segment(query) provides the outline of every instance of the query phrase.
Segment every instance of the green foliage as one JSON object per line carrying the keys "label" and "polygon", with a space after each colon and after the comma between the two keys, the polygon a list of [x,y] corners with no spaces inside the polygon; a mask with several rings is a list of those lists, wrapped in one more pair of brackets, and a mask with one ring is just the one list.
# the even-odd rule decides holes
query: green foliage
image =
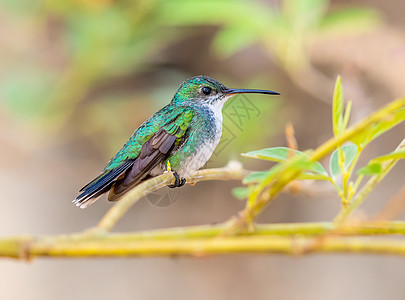
{"label": "green foliage", "polygon": [[405,149],[399,149],[390,153],[373,159],[364,167],[360,168],[357,172],[357,174],[365,175],[370,176],[374,175],[379,174],[382,172],[382,163],[389,160],[393,160],[405,159]]}
{"label": "green foliage", "polygon": [[341,78],[342,77],[338,76],[335,87],[333,99],[333,126],[334,134],[336,135],[340,134],[343,130],[343,89],[341,83]]}
{"label": "green foliage", "polygon": [[364,167],[359,169],[357,172],[358,175],[364,175],[371,176],[379,174],[382,172],[382,167],[380,163],[371,163]]}
{"label": "green foliage", "polygon": [[374,124],[368,128],[366,128],[359,134],[353,137],[350,141],[356,144],[361,148],[363,148],[372,141],[380,135],[389,130],[400,123],[405,119],[405,108],[401,108],[392,113],[393,114],[386,118]]}
{"label": "green foliage", "polygon": [[[270,56],[278,58],[281,64],[288,72],[299,69],[308,62],[307,51],[308,45],[316,38],[329,33],[340,33],[349,34],[369,29],[378,23],[379,17],[375,11],[367,8],[349,8],[328,12],[330,0],[298,0],[284,1],[280,7],[265,5],[245,0],[235,1],[230,0],[214,1],[199,0],[191,2],[178,0],[166,5],[167,11],[171,12],[171,24],[178,26],[209,24],[221,26],[213,42],[212,47],[216,54],[222,57],[227,57],[252,44],[258,43],[264,46]],[[209,11],[209,14],[201,14],[201,11]]]}
{"label": "green foliage", "polygon": [[394,159],[404,159],[405,157],[405,149],[400,149],[395,151],[394,151],[386,155],[375,158],[373,161],[380,162],[389,160]]}
{"label": "green foliage", "polygon": [[[396,151],[373,159],[365,166],[354,172],[356,164],[365,146],[371,141],[401,122],[405,121],[405,99],[398,100],[368,117],[364,120],[350,128],[347,128],[351,107],[350,101],[344,113],[343,109],[344,105],[343,90],[339,76],[336,83],[333,101],[333,111],[332,120],[334,137],[314,151],[303,152],[283,147],[268,148],[249,152],[241,155],[250,158],[276,162],[278,163],[268,170],[254,172],[245,177],[243,183],[251,186],[248,198],[248,207],[261,206],[255,200],[265,188],[271,186],[272,190],[276,190],[276,186],[284,187],[290,180],[327,180],[334,186],[342,200],[343,210],[348,209],[347,213],[341,214],[346,216],[351,211],[347,205],[355,198],[352,209],[356,208],[363,199],[375,185],[377,179],[373,179],[364,185],[362,190],[359,190],[363,176],[379,176],[378,180],[388,172],[396,161],[405,158],[405,138]],[[315,158],[325,156],[332,151],[329,161],[329,174]],[[357,173],[358,177],[352,180],[350,179]],[[344,141],[349,143],[343,145]]]}
{"label": "green foliage", "polygon": [[[247,153],[241,154],[246,157],[261,159],[278,162],[284,161],[290,157],[303,157],[309,160],[309,156],[305,153],[297,150],[295,150],[285,147],[276,147],[272,148],[269,148],[253,151]],[[310,162],[308,167],[308,171],[312,171],[321,175],[328,175],[328,174],[322,165],[318,162]]]}
{"label": "green foliage", "polygon": [[247,184],[261,182],[267,178],[268,178],[274,174],[277,170],[278,166],[276,166],[267,171],[263,171],[253,172],[245,177],[242,182],[243,184]]}
{"label": "green foliage", "polygon": [[[165,1],[161,0],[141,1],[78,1],[74,0],[60,1],[16,1],[6,0],[1,2],[0,7],[7,13],[23,18],[29,29],[23,39],[37,41],[38,36],[52,36],[52,42],[55,46],[50,53],[49,65],[34,58],[29,70],[17,67],[5,72],[5,80],[1,84],[4,101],[12,113],[25,120],[33,118],[47,130],[57,130],[63,127],[79,106],[90,105],[95,106],[104,101],[95,101],[91,104],[84,101],[103,83],[119,77],[131,76],[154,64],[161,50],[185,37],[191,36],[202,26],[213,25],[219,27],[211,43],[213,53],[223,58],[234,54],[240,50],[254,44],[260,44],[272,60],[276,58],[287,71],[293,71],[308,63],[308,46],[315,38],[331,31],[349,33],[360,24],[373,25],[378,21],[378,17],[374,11],[364,8],[352,8],[329,11],[330,0],[302,0],[282,1],[280,6],[263,3],[259,1],[239,0],[203,0],[189,1],[183,0]],[[79,128],[92,128],[87,131],[97,131],[96,125],[91,123],[88,118],[78,118],[75,122]],[[34,45],[30,53],[41,52],[43,47]],[[103,95],[99,98],[121,97],[119,95]],[[35,72],[35,78],[28,78]],[[21,82],[14,78],[22,78]]]}
{"label": "green foliage", "polygon": [[232,190],[232,193],[235,198],[242,200],[248,197],[249,193],[249,192],[248,188],[242,187],[237,187]]}
{"label": "green foliage", "polygon": [[333,152],[330,159],[329,166],[330,173],[332,178],[336,177],[342,173],[342,167],[339,161],[339,151],[343,151],[343,166],[344,170],[347,170],[353,162],[358,152],[358,148],[357,145],[353,144],[348,144],[350,145],[345,145],[341,147]]}

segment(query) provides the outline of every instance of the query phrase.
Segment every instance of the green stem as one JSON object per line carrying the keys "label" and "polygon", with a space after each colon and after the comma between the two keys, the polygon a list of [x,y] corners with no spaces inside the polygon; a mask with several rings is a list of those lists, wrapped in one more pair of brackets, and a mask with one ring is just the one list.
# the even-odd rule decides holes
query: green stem
{"label": "green stem", "polygon": [[[371,193],[377,185],[389,172],[395,165],[399,159],[392,159],[387,161],[382,164],[382,172],[376,175],[372,176],[359,192],[358,192],[349,206],[343,207],[337,216],[334,221],[338,223],[344,222],[362,203],[367,196]],[[405,148],[405,139],[403,139],[396,149],[397,150]]]}
{"label": "green stem", "polygon": [[[346,187],[348,188],[349,186],[349,181],[360,156],[362,149],[359,147],[357,152],[352,162],[349,167],[348,172],[347,170],[348,176],[346,179]],[[347,202],[350,203],[352,199],[353,193],[357,190],[353,189],[352,193],[348,190],[344,193],[347,195]],[[355,187],[355,186],[356,185],[352,186]]]}

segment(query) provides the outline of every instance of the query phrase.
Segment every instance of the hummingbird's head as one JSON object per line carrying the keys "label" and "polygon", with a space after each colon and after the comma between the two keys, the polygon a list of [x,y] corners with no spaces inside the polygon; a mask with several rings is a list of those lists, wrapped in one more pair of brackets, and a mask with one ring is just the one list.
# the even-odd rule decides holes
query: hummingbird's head
{"label": "hummingbird's head", "polygon": [[200,75],[191,78],[183,82],[178,89],[172,100],[172,103],[180,104],[183,102],[187,102],[189,101],[198,103],[215,104],[219,102],[224,103],[227,99],[236,94],[249,93],[266,94],[275,95],[279,95],[279,93],[272,91],[266,90],[244,89],[236,89],[228,88],[222,84],[215,80],[207,76]]}

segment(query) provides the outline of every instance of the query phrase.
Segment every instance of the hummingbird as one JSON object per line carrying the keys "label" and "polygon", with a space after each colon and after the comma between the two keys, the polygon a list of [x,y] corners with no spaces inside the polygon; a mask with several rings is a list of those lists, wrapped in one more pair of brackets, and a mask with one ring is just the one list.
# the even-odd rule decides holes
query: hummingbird
{"label": "hummingbird", "polygon": [[168,186],[171,188],[180,187],[184,185],[188,176],[202,167],[209,160],[220,140],[222,133],[222,109],[226,101],[233,95],[251,93],[273,95],[279,95],[279,93],[268,90],[246,89],[238,89],[228,88],[210,77],[201,75],[190,78],[182,83],[169,103],[141,124],[118,152],[108,163],[100,175],[82,188],[73,203],[80,208],[85,208],[92,204],[104,193],[109,192],[108,201],[116,201],[131,188],[148,179],[159,175],[166,171],[172,171],[175,178],[174,184]]}

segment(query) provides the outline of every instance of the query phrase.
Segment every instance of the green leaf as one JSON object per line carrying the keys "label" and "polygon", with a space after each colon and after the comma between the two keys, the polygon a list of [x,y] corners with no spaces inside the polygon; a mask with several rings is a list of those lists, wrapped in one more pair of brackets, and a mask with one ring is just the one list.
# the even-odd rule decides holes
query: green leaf
{"label": "green leaf", "polygon": [[242,181],[243,184],[247,184],[261,182],[268,178],[270,176],[275,172],[274,169],[276,168],[272,168],[272,169],[264,171],[260,171],[251,173],[245,177]]}
{"label": "green leaf", "polygon": [[357,170],[357,174],[362,175],[372,176],[381,173],[382,169],[381,164],[379,163],[372,163],[364,167]]}
{"label": "green leaf", "polygon": [[[344,164],[344,168],[347,170],[355,158],[358,151],[358,146],[354,144],[349,144],[341,147],[342,153],[343,151]],[[330,172],[332,176],[332,177],[336,177],[341,174],[341,170],[339,164],[339,152],[338,154],[339,149],[336,149],[332,154],[330,160]]]}
{"label": "green leaf", "polygon": [[388,114],[384,120],[374,125],[353,137],[350,141],[360,146],[360,148],[364,148],[367,144],[382,134],[405,120],[405,108],[401,108],[392,113]]}
{"label": "green leaf", "polygon": [[339,164],[338,151],[339,150],[335,150],[332,154],[330,158],[329,169],[332,177],[334,177],[338,176],[341,172]]}
{"label": "green leaf", "polygon": [[245,187],[237,187],[233,189],[232,190],[232,195],[236,198],[240,200],[246,199],[248,197],[249,193],[249,189]]}
{"label": "green leaf", "polygon": [[372,160],[374,162],[379,162],[388,160],[393,159],[405,159],[405,149],[400,149],[395,151],[394,151],[386,155],[378,157]]}
{"label": "green leaf", "polygon": [[382,169],[381,163],[388,160],[394,159],[398,160],[399,159],[404,159],[405,157],[405,149],[400,149],[383,156],[381,156],[371,160],[368,165],[362,168],[357,171],[357,174],[367,175],[370,176],[375,175],[381,173]]}
{"label": "green leaf", "polygon": [[344,155],[344,167],[347,168],[350,166],[356,156],[356,155],[358,151],[358,146],[354,144],[347,144],[349,145],[344,145],[342,148]]}
{"label": "green leaf", "polygon": [[341,78],[342,77],[338,76],[336,81],[333,98],[333,129],[335,136],[336,136],[342,133],[343,129],[343,88],[341,82]]}
{"label": "green leaf", "polygon": [[329,181],[331,180],[329,176],[328,176],[317,174],[307,172],[303,172],[297,179],[298,180],[324,180]]}
{"label": "green leaf", "polygon": [[[276,170],[275,171],[274,168],[270,170],[254,172],[248,175],[243,179],[242,183],[246,184],[255,183],[261,182],[265,180],[273,174],[274,174]],[[330,177],[326,175],[316,174],[317,173],[304,172],[296,179],[299,180],[325,180],[330,181]],[[238,197],[234,195],[234,196],[238,198]],[[247,197],[242,197],[245,198]]]}
{"label": "green leaf", "polygon": [[351,110],[352,105],[352,101],[348,101],[345,111],[343,120],[342,129],[343,130],[345,130],[347,127],[349,121]]}
{"label": "green leaf", "polygon": [[[267,148],[246,153],[241,154],[244,156],[252,158],[261,159],[278,162],[285,161],[288,157],[301,156],[310,157],[305,153],[300,151],[285,147],[274,147],[272,148]],[[310,170],[323,175],[328,176],[328,174],[322,165],[318,162],[313,162],[308,166],[308,170]]]}
{"label": "green leaf", "polygon": [[313,162],[309,168],[309,170],[313,171],[322,175],[328,176],[328,174],[324,167],[323,167],[321,163],[317,162]]}
{"label": "green leaf", "polygon": [[272,148],[267,148],[259,150],[252,151],[247,153],[243,153],[242,156],[253,158],[262,159],[279,162],[287,159],[289,155],[291,152],[291,156],[297,153],[304,153],[302,152],[285,147],[274,147]]}

